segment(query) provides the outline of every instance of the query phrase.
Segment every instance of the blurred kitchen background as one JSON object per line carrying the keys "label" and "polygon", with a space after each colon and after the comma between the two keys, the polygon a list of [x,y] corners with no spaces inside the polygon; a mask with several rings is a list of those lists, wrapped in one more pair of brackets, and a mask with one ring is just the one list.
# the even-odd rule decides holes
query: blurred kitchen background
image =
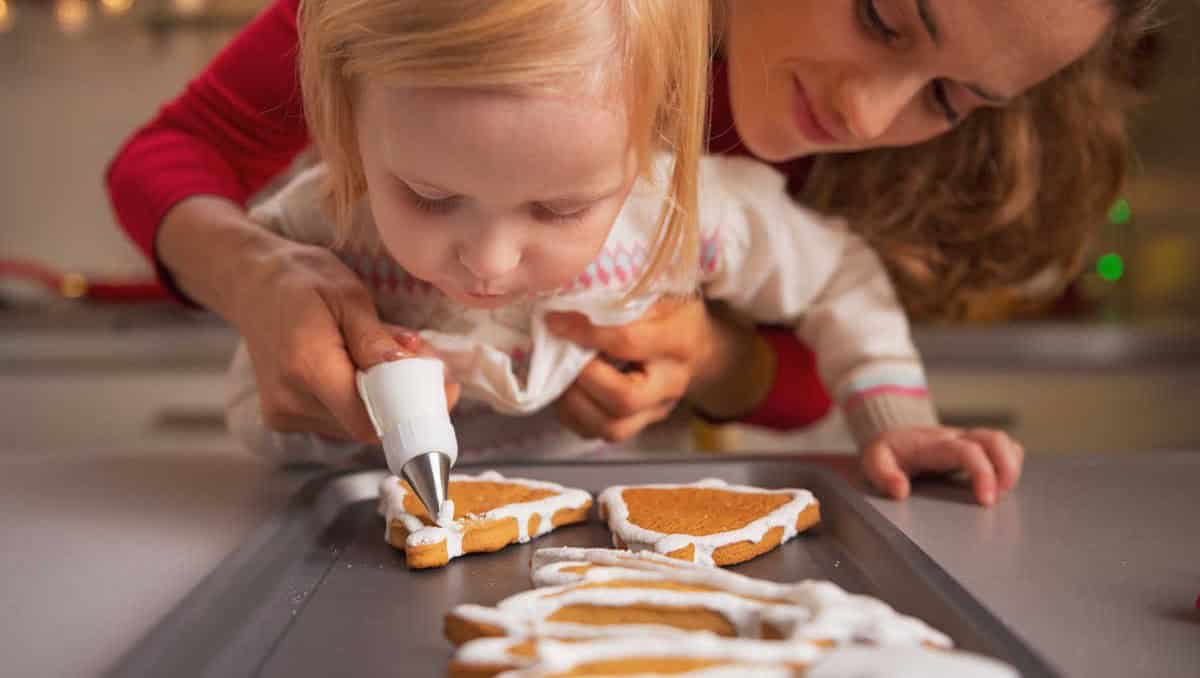
{"label": "blurred kitchen background", "polygon": [[[0,331],[0,426],[6,451],[69,449],[172,450],[230,446],[221,422],[223,372],[235,337],[215,318],[162,303],[95,303],[64,299],[82,291],[85,277],[93,284],[146,279],[150,269],[116,226],[101,185],[104,168],[124,138],[185,84],[262,4],[261,0],[0,0]],[[943,417],[951,423],[1003,427],[1018,436],[1034,454],[1129,452],[1200,446],[1200,136],[1194,127],[1200,100],[1200,1],[1167,0],[1165,52],[1152,103],[1137,122],[1138,153],[1135,180],[1102,224],[1092,265],[1063,303],[1033,318],[994,318],[916,329]],[[806,434],[781,436],[731,429],[723,432],[724,445],[735,448],[846,448],[848,441],[836,419]]]}

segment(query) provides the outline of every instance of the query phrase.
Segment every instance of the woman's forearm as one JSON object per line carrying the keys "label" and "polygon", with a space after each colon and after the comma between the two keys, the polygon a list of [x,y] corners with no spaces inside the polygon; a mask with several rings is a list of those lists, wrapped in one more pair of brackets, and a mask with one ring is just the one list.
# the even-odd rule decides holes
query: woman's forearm
{"label": "woman's forearm", "polygon": [[694,376],[688,392],[688,401],[706,416],[721,420],[739,419],[756,409],[767,396],[775,380],[776,362],[774,353],[759,335],[755,327],[739,319],[722,304],[710,304],[710,344],[706,359],[702,360]]}
{"label": "woman's forearm", "polygon": [[244,274],[249,263],[260,258],[278,237],[253,223],[242,208],[229,200],[213,196],[195,196],[182,201],[172,208],[159,228],[156,244],[157,259],[168,272],[179,289],[196,303],[215,312],[231,322],[235,319],[239,276]]}

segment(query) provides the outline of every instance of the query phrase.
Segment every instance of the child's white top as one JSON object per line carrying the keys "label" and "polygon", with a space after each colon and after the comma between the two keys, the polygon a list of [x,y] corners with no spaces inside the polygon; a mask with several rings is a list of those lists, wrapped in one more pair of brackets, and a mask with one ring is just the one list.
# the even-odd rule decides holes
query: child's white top
{"label": "child's white top", "polygon": [[[378,243],[368,209],[359,209],[355,230],[360,240],[333,249],[334,227],[322,211],[324,166],[308,169],[252,213],[253,219],[293,240],[329,247],[369,286],[383,321],[416,330],[439,352],[463,388],[463,398],[454,415],[463,453],[537,447],[578,449],[580,441],[561,430],[548,406],[568,387],[595,353],[554,336],[545,326],[544,315],[551,310],[578,311],[599,325],[622,325],[637,319],[666,290],[664,286],[633,299],[626,298],[646,263],[663,197],[669,161],[664,155],[656,164],[656,181],[638,180],[600,253],[574,283],[562,292],[489,310],[466,308],[403,271]],[[849,232],[842,220],[825,218],[794,203],[785,191],[784,177],[771,168],[750,159],[712,156],[703,159],[700,170],[700,289],[706,298],[720,299],[758,323],[791,325],[815,351],[821,376],[845,410],[852,430],[861,445],[896,425],[929,425],[937,423],[926,395],[924,378],[904,315],[880,261],[864,241]],[[230,405],[230,427],[250,446],[278,457],[328,458],[314,451],[295,451],[329,444],[312,435],[304,445],[293,435],[271,435],[261,423],[251,367],[242,350],[233,367],[234,390]],[[532,415],[523,420],[496,415]]]}

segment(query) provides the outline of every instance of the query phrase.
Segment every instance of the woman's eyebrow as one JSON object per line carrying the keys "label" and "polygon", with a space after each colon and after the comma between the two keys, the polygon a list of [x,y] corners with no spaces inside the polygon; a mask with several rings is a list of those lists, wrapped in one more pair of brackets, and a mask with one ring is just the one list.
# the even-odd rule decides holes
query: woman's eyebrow
{"label": "woman's eyebrow", "polygon": [[[941,29],[930,6],[930,0],[916,0],[917,11],[922,24],[931,39],[938,48],[942,47],[942,36]],[[1004,106],[1011,102],[1012,97],[997,94],[976,83],[962,83],[963,87],[989,103],[1000,106]]]}

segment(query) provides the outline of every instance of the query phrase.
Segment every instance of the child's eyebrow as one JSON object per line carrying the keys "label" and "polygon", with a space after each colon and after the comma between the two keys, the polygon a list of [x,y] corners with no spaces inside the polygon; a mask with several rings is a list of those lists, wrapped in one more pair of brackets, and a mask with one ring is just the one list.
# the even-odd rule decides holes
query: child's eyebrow
{"label": "child's eyebrow", "polygon": [[456,194],[456,192],[439,186],[438,185],[397,175],[400,180],[410,185],[410,187],[428,190],[429,192],[450,194],[451,195]]}
{"label": "child's eyebrow", "polygon": [[542,204],[553,205],[574,205],[598,202],[611,197],[621,191],[623,187],[623,181],[614,186],[592,191],[565,194],[537,201]]}

